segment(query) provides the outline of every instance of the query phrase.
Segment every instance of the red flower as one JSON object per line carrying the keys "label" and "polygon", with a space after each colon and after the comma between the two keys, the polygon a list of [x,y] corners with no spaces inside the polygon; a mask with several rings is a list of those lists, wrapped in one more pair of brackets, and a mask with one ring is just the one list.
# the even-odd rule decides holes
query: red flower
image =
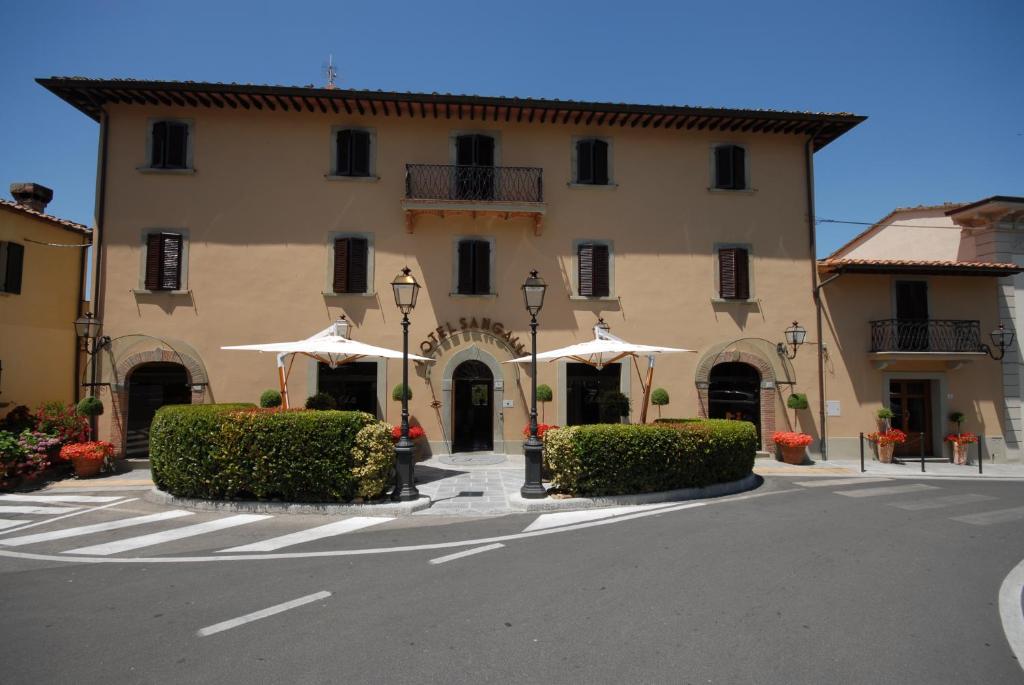
{"label": "red flower", "polygon": [[870,441],[875,442],[880,445],[902,444],[906,441],[907,437],[905,433],[898,429],[893,428],[885,432],[878,433],[878,432],[869,434],[867,437]]}
{"label": "red flower", "polygon": [[969,432],[964,432],[957,434],[950,434],[946,436],[945,441],[961,445],[974,443],[978,442],[978,436]]}
{"label": "red flower", "polygon": [[[558,429],[559,426],[552,424],[548,424],[538,423],[537,430],[538,437],[542,438],[547,431],[553,429]],[[530,433],[530,427],[528,423],[524,428],[522,433],[524,437],[529,437]]]}
{"label": "red flower", "polygon": [[809,445],[814,441],[811,435],[794,432],[786,432],[780,431],[774,433],[772,437],[774,444],[781,445],[787,447],[804,447]]}
{"label": "red flower", "polygon": [[[425,431],[419,426],[409,426],[409,436],[410,440],[415,440],[425,436]],[[395,441],[399,440],[401,436],[401,426],[392,426],[392,436]]]}
{"label": "red flower", "polygon": [[61,459],[69,461],[76,459],[83,459],[91,461],[101,461],[113,455],[113,446],[110,442],[102,441],[92,441],[90,442],[72,443],[64,445],[61,449],[60,454]]}

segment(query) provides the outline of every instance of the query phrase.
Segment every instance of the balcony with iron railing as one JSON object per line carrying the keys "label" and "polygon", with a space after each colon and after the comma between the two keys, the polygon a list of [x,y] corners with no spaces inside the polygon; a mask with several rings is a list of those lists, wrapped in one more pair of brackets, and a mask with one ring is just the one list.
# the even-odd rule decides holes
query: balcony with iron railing
{"label": "balcony with iron railing", "polygon": [[973,357],[986,354],[986,345],[982,342],[980,322],[976,320],[928,319],[887,319],[870,321],[870,354],[877,360],[886,359],[891,360],[901,358],[939,359],[964,361]]}
{"label": "balcony with iron railing", "polygon": [[539,235],[545,210],[543,187],[543,169],[536,167],[516,167],[425,164],[406,164],[405,195],[401,203],[407,218],[407,228],[411,233],[417,216],[423,214],[445,216],[451,213],[492,215],[507,219],[525,217],[532,219]]}

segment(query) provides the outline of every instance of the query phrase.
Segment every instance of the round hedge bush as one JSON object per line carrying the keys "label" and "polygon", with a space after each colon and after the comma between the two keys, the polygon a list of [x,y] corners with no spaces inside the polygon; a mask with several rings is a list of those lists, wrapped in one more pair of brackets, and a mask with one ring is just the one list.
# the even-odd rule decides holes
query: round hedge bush
{"label": "round hedge bush", "polygon": [[150,453],[153,478],[158,488],[177,496],[216,499],[277,499],[300,502],[346,502],[358,497],[373,499],[383,496],[393,477],[393,448],[389,425],[364,412],[259,410],[249,405],[184,405],[159,409],[151,427]]}
{"label": "round hedge bush", "polygon": [[335,398],[326,392],[320,392],[306,399],[305,408],[311,410],[331,410],[336,409],[337,404]]}
{"label": "round hedge bush", "polygon": [[705,487],[712,484],[739,480],[752,472],[758,441],[755,426],[748,422],[709,419],[675,424],[601,424],[550,429],[544,436],[545,463],[556,485],[576,496],[596,496],[652,492],[691,487]]}
{"label": "round hedge bush", "polygon": [[553,392],[550,386],[545,384],[537,385],[536,398],[538,402],[550,402],[553,398]]}
{"label": "round hedge bush", "polygon": [[405,389],[406,399],[411,400],[413,396],[411,389],[407,386],[403,386],[400,382],[399,384],[395,385],[392,391],[392,399],[395,401],[402,401],[403,388]]}
{"label": "round hedge bush", "polygon": [[651,403],[656,406],[663,406],[669,404],[669,393],[663,388],[655,388],[652,392],[650,398]]}
{"label": "round hedge bush", "polygon": [[281,406],[283,401],[281,391],[274,389],[269,389],[260,394],[259,404],[262,408],[272,408]]}
{"label": "round hedge bush", "polygon": [[79,401],[76,407],[76,411],[81,415],[90,417],[102,415],[104,411],[104,406],[101,400],[94,396],[86,396]]}

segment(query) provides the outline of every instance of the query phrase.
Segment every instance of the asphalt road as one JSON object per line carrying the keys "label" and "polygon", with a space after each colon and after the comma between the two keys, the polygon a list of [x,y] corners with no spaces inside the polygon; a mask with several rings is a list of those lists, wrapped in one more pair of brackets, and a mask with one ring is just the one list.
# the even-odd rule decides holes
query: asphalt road
{"label": "asphalt road", "polygon": [[[0,634],[4,654],[0,677],[3,683],[508,683],[1018,683],[1024,676],[1003,634],[996,601],[1001,581],[1024,556],[1024,514],[1002,513],[1023,506],[1024,483],[906,480],[814,487],[793,484],[811,479],[771,478],[754,494],[572,527],[517,538],[538,516],[518,515],[471,521],[412,517],[282,549],[279,558],[217,561],[219,550],[330,522],[326,517],[279,517],[88,561],[58,560],[63,551],[150,532],[121,530],[0,550]],[[14,533],[0,531],[0,542],[13,536],[166,511],[140,502],[132,503]],[[238,625],[225,622],[302,598],[306,602]],[[282,554],[373,549],[379,553],[295,558]],[[226,517],[198,514],[162,524],[161,530]],[[901,492],[868,492],[879,487],[930,486]],[[432,549],[383,551],[423,543]],[[471,550],[475,553],[444,561],[443,557]]]}

